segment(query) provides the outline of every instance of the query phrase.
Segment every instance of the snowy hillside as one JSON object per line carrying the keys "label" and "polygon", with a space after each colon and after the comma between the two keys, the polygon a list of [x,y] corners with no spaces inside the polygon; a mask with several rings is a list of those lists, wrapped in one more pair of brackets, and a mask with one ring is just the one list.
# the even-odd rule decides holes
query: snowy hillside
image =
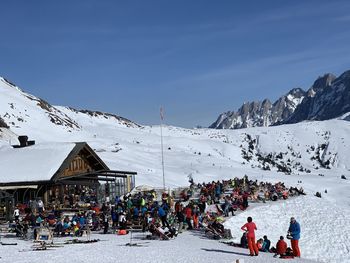
{"label": "snowy hillside", "polygon": [[[242,176],[246,174],[252,178],[271,182],[282,181],[291,186],[301,185],[309,195],[291,200],[286,203],[279,202],[253,208],[227,222],[237,240],[241,231],[237,228],[249,214],[253,216],[261,230],[259,234],[268,234],[274,239],[280,235],[285,235],[289,217],[294,214],[302,225],[302,235],[301,244],[303,256],[323,262],[350,262],[347,257],[350,247],[346,240],[350,240],[350,227],[340,227],[345,225],[344,218],[350,218],[350,180],[341,179],[342,174],[350,179],[350,122],[336,119],[319,122],[302,122],[296,124],[235,130],[187,129],[169,126],[163,127],[166,186],[171,187],[187,185],[190,173],[196,182],[209,181]],[[0,148],[16,141],[16,135],[25,134],[38,143],[87,141],[112,169],[137,171],[136,184],[144,184],[156,186],[162,186],[160,126],[140,126],[130,121],[114,115],[96,112],[72,110],[66,107],[53,106],[31,95],[25,93],[3,79],[0,80],[0,116],[10,128],[0,127]],[[314,197],[316,191],[322,192],[322,199]],[[328,240],[329,244],[326,248],[323,240]]]}
{"label": "snowy hillside", "polygon": [[[67,136],[67,132],[72,133],[81,131],[81,125],[71,118],[57,107],[53,106],[44,100],[24,92],[14,84],[4,78],[0,78],[0,127],[5,126],[9,126],[14,133],[21,134],[31,134],[35,138],[39,138],[43,136],[48,140],[55,140],[58,133],[61,136]],[[108,121],[112,124],[131,126],[137,126],[137,124],[123,118],[110,114],[105,114],[100,112],[86,111],[78,111],[67,107],[67,112],[72,113],[80,113],[87,118],[97,121],[102,118]],[[55,133],[51,133],[54,129]]]}
{"label": "snowy hillside", "polygon": [[[330,120],[322,122],[306,122],[290,125],[284,125],[276,127],[243,129],[239,130],[186,129],[168,126],[163,128],[165,156],[166,176],[169,186],[173,186],[187,184],[187,175],[192,174],[196,181],[215,180],[224,176],[241,175],[250,171],[259,174],[274,172],[298,175],[319,174],[323,175],[329,172],[343,174],[347,174],[350,168],[348,155],[349,147],[350,122],[342,120]],[[138,183],[150,183],[161,186],[160,143],[160,127],[140,126],[128,120],[115,115],[98,112],[84,111],[78,111],[67,107],[53,106],[32,95],[25,93],[5,79],[0,80],[0,116],[11,129],[2,128],[2,143],[9,143],[11,139],[16,140],[15,133],[19,135],[26,134],[31,139],[40,142],[60,141],[64,142],[77,141],[88,141],[112,168],[119,169],[134,170],[139,173]]]}

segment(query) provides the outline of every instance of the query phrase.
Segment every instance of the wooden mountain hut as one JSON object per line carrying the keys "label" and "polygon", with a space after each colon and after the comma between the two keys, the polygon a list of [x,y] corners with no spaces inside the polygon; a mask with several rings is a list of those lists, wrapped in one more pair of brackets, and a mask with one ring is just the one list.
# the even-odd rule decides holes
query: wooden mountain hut
{"label": "wooden mountain hut", "polygon": [[112,194],[124,194],[132,190],[135,184],[135,178],[136,172],[113,170],[109,168],[89,145],[85,142],[77,143],[45,143],[22,147],[0,147],[0,190],[5,191],[13,198],[14,204],[28,204],[33,201],[40,199],[44,202],[45,206],[55,206],[56,209],[77,205],[78,204],[83,205],[87,203],[110,199]]}

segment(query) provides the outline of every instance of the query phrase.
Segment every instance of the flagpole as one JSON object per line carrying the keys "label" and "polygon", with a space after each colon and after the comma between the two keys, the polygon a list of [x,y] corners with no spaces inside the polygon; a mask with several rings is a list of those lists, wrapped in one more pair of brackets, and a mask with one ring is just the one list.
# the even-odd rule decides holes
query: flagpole
{"label": "flagpole", "polygon": [[165,185],[165,180],[164,163],[164,158],[163,141],[162,124],[163,119],[164,117],[163,113],[163,109],[164,108],[160,107],[160,123],[161,139],[161,153],[162,169],[163,183],[163,187],[164,191],[166,190]]}

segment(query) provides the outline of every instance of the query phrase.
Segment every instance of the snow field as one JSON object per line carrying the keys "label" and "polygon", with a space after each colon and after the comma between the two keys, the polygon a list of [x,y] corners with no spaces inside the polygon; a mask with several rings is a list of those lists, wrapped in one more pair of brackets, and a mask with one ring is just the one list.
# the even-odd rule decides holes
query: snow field
{"label": "snow field", "polygon": [[252,216],[254,222],[257,224],[256,239],[262,238],[266,234],[271,241],[271,245],[275,246],[281,235],[285,236],[285,241],[290,245],[290,241],[286,239],[287,231],[289,227],[289,218],[294,216],[301,226],[301,238],[299,242],[302,257],[312,259],[321,262],[326,262],[343,263],[350,262],[349,254],[350,248],[349,239],[350,241],[350,229],[348,225],[350,214],[349,210],[343,209],[324,199],[311,196],[301,196],[296,198],[292,198],[286,201],[272,202],[257,206],[233,217],[225,223],[225,227],[230,228],[234,237],[235,242],[239,242],[242,234],[240,227],[244,225],[248,216]]}
{"label": "snow field", "polygon": [[[262,253],[257,257],[250,257],[247,249],[236,248],[202,236],[201,232],[185,232],[176,238],[168,241],[150,240],[144,240],[145,234],[141,233],[134,233],[132,243],[138,244],[138,246],[126,246],[130,241],[130,235],[125,236],[93,234],[92,238],[102,240],[97,243],[64,245],[64,247],[60,247],[45,251],[31,251],[32,242],[18,240],[11,238],[3,239],[3,242],[18,242],[18,246],[0,246],[0,262],[25,263],[57,262],[64,263],[94,263],[98,262],[109,263],[117,262],[122,263],[140,262],[145,263],[173,263],[182,262],[187,263],[214,262],[231,263],[240,258],[240,263],[282,262],[278,259],[273,258],[273,254]],[[299,263],[310,263],[314,261],[302,259],[297,259],[292,262]],[[64,239],[60,238],[54,241],[62,243]]]}

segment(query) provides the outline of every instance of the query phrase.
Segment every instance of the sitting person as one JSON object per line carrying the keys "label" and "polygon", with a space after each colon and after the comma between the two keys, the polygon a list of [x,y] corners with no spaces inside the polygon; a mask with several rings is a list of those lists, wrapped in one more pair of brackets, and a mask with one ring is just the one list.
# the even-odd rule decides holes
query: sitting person
{"label": "sitting person", "polygon": [[55,226],[56,222],[56,220],[55,215],[51,213],[51,214],[48,215],[47,220],[50,227]]}
{"label": "sitting person", "polygon": [[247,233],[248,232],[244,232],[241,238],[240,245],[242,248],[248,248]]}
{"label": "sitting person", "polygon": [[175,230],[171,228],[172,229],[169,229],[166,227],[163,229],[160,224],[161,223],[157,223],[155,224],[150,224],[149,231],[151,232],[152,236],[148,238],[154,239],[152,238],[156,237],[161,239],[159,240],[169,240],[169,238],[172,238],[177,235]]}
{"label": "sitting person", "polygon": [[277,193],[273,193],[271,196],[271,200],[273,201],[277,201],[278,200],[278,196]]}
{"label": "sitting person", "polygon": [[210,228],[219,233],[219,234],[223,234],[224,232],[224,226],[216,220],[218,219],[216,217],[213,222],[209,225],[209,229]]}
{"label": "sitting person", "polygon": [[261,251],[263,243],[263,239],[260,238],[257,242],[256,245],[259,251]]}
{"label": "sitting person", "polygon": [[262,247],[260,250],[264,252],[269,252],[271,243],[269,239],[268,241],[266,234],[263,238],[263,242]]}
{"label": "sitting person", "polygon": [[284,241],[284,237],[282,236],[280,236],[280,240],[277,242],[276,247],[275,253],[274,257],[277,257],[279,254],[281,257],[286,254],[287,247],[287,243]]}
{"label": "sitting person", "polygon": [[23,224],[18,221],[20,220],[16,220],[15,230],[17,238],[18,237],[23,237],[23,238],[27,235],[28,229],[28,224]]}
{"label": "sitting person", "polygon": [[64,235],[64,231],[63,224],[62,220],[58,220],[58,221],[55,226],[54,232],[57,236]]}
{"label": "sitting person", "polygon": [[64,220],[63,225],[63,233],[66,234],[70,235],[71,229],[71,222]]}
{"label": "sitting person", "polygon": [[80,232],[80,227],[79,222],[73,221],[73,230],[74,236],[81,236],[82,234],[81,230]]}
{"label": "sitting person", "polygon": [[290,259],[294,258],[293,250],[292,250],[289,246],[286,250],[285,254],[283,254],[279,257],[282,258],[286,259]]}

